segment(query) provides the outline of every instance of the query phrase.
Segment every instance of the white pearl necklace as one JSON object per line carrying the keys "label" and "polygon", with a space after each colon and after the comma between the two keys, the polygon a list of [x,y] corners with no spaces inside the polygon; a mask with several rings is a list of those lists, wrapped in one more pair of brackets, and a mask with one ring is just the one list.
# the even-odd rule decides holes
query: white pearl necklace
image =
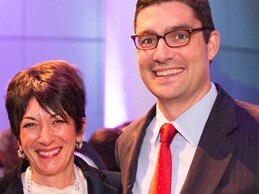
{"label": "white pearl necklace", "polygon": [[[33,187],[35,191],[35,189],[41,187],[43,188],[44,186],[44,190],[49,190],[50,192],[48,193],[53,193],[53,190],[59,190],[51,187],[50,187],[39,185],[32,180],[31,177],[31,171],[30,167],[28,167],[25,173],[25,177],[24,182],[25,180],[24,184],[25,194],[34,194]],[[82,188],[80,188],[80,183],[78,179],[78,173],[76,168],[75,166],[75,170],[76,178],[73,185],[67,187],[70,187],[70,190],[72,190],[77,193],[87,193],[87,188],[85,192],[85,185],[83,184],[81,184]],[[45,194],[47,192],[45,191],[41,192]],[[36,193],[38,193],[37,191]]]}

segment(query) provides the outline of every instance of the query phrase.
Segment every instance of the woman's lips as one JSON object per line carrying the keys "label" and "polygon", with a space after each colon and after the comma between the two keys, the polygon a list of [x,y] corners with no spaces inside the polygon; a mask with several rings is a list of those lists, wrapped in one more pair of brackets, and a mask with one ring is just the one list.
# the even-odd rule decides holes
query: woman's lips
{"label": "woman's lips", "polygon": [[43,158],[51,158],[57,155],[58,155],[59,151],[60,153],[61,147],[58,147],[60,148],[56,148],[51,150],[46,151],[42,150],[37,150],[38,155]]}

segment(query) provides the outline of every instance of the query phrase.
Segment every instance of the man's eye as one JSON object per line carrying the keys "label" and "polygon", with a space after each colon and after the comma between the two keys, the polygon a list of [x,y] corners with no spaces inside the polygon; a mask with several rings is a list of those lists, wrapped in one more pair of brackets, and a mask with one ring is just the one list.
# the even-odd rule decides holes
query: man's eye
{"label": "man's eye", "polygon": [[180,31],[182,30],[178,31],[177,31],[170,34],[169,35],[172,39],[179,40],[184,40],[189,39],[189,33],[185,31]]}
{"label": "man's eye", "polygon": [[180,39],[178,40],[184,39],[188,39],[188,34],[182,33],[177,33],[179,34],[175,34],[175,39]]}
{"label": "man's eye", "polygon": [[139,42],[141,46],[142,45],[151,44],[155,44],[156,42],[156,38],[152,37],[141,37]]}
{"label": "man's eye", "polygon": [[188,41],[189,37],[189,33],[185,31],[175,31],[177,32],[172,32],[166,35],[166,39],[167,43],[172,44],[184,43]]}

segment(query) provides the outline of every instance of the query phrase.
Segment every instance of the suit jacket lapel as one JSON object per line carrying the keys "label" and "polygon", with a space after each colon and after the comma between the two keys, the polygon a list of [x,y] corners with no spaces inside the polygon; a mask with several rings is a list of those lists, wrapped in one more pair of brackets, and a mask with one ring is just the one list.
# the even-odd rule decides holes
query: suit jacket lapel
{"label": "suit jacket lapel", "polygon": [[128,162],[127,169],[122,170],[126,173],[125,174],[122,178],[123,186],[123,190],[126,191],[127,190],[130,194],[135,181],[137,168],[138,164],[138,158],[143,141],[146,131],[147,128],[150,123],[154,117],[156,113],[156,108],[155,104],[150,110],[147,115],[141,118],[140,120],[141,121],[136,123],[136,125],[131,126],[128,131],[132,134],[130,138],[128,139],[129,143],[128,146],[130,151],[127,155],[127,158],[123,158]]}
{"label": "suit jacket lapel", "polygon": [[218,95],[201,137],[197,150],[195,154],[189,171],[185,182],[181,191],[181,193],[213,193],[220,181],[231,159],[235,147],[233,138],[227,136],[237,127],[234,109],[235,104],[232,98],[226,94],[220,86],[216,86],[218,87]]}

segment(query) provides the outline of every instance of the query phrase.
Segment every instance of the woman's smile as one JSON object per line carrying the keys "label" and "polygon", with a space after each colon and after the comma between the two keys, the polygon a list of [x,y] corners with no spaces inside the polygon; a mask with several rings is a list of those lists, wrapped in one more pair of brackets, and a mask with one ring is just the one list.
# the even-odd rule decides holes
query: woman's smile
{"label": "woman's smile", "polygon": [[62,148],[60,146],[59,148],[47,149],[49,150],[42,149],[36,150],[36,152],[40,158],[46,159],[53,158],[59,154]]}

